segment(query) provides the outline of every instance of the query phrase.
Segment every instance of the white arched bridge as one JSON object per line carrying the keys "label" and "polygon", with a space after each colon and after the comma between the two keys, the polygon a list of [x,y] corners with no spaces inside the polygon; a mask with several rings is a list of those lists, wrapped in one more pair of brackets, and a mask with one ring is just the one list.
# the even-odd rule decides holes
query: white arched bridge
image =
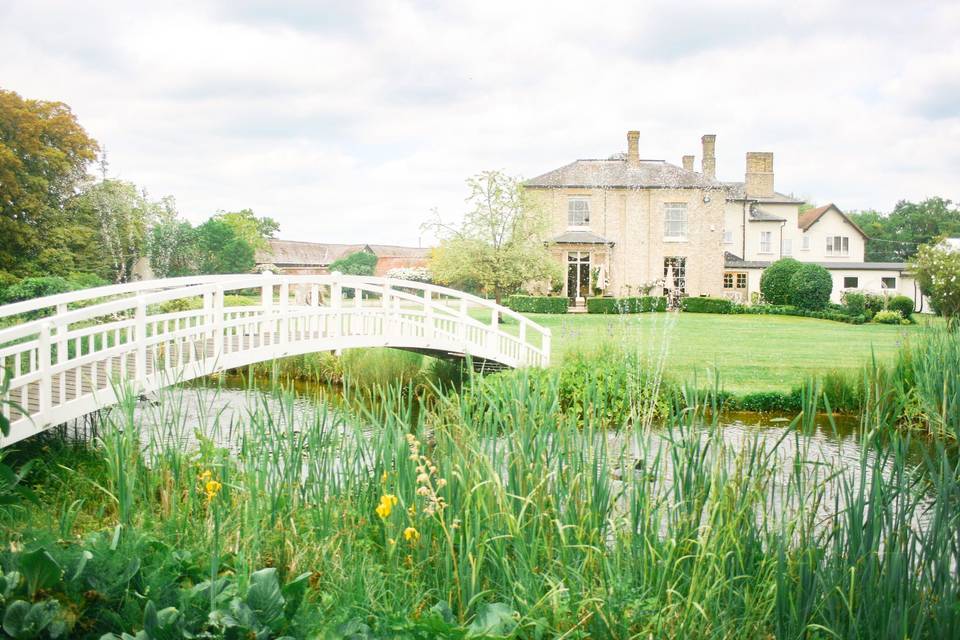
{"label": "white arched bridge", "polygon": [[0,333],[0,379],[8,388],[0,409],[10,421],[10,434],[0,440],[1,447],[117,402],[124,388],[139,393],[257,362],[306,353],[364,347],[391,347],[446,357],[470,357],[476,365],[498,368],[548,365],[551,333],[523,316],[487,300],[447,288],[403,280],[334,274],[317,276],[264,274],[228,275],[162,279],[88,289],[0,306]]}

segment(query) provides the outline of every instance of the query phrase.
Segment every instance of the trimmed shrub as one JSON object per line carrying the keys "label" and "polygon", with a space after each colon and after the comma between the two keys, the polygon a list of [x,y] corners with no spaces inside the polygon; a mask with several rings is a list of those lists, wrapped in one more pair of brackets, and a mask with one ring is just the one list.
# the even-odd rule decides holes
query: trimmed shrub
{"label": "trimmed shrub", "polygon": [[564,297],[542,296],[512,295],[506,298],[504,305],[513,311],[525,313],[539,313],[562,314],[567,312],[568,303],[568,299]]}
{"label": "trimmed shrub", "polygon": [[666,298],[661,296],[642,296],[638,297],[611,298],[605,297],[588,298],[586,304],[588,313],[601,314],[627,314],[651,312],[661,312],[666,310],[667,304]]}
{"label": "trimmed shrub", "polygon": [[841,298],[844,305],[851,314],[856,315],[865,314],[866,308],[866,297],[863,293],[855,291],[847,291],[843,293]]}
{"label": "trimmed shrub", "polygon": [[914,301],[909,297],[901,295],[897,295],[889,299],[887,303],[887,310],[898,311],[905,320],[910,320],[914,311]]}
{"label": "trimmed shrub", "polygon": [[735,314],[799,316],[836,321],[851,324],[863,324],[868,320],[863,314],[855,315],[828,310],[816,311],[800,309],[790,305],[758,305],[748,306],[734,305],[731,312]]}
{"label": "trimmed shrub", "polygon": [[733,313],[734,304],[731,300],[719,298],[703,297],[688,297],[683,299],[682,304],[682,310],[686,312],[695,313],[707,313],[728,314]]}
{"label": "trimmed shrub", "polygon": [[760,288],[764,300],[771,305],[782,305],[791,304],[791,278],[804,264],[792,258],[784,258],[775,262],[765,269],[761,275]]}
{"label": "trimmed shrub", "polygon": [[802,309],[813,310],[823,310],[829,302],[833,286],[833,280],[829,270],[819,265],[811,263],[801,265],[794,273],[790,279],[790,300],[793,305]]}
{"label": "trimmed shrub", "polygon": [[904,322],[904,318],[900,312],[895,310],[883,310],[876,313],[873,318],[874,323],[898,325]]}

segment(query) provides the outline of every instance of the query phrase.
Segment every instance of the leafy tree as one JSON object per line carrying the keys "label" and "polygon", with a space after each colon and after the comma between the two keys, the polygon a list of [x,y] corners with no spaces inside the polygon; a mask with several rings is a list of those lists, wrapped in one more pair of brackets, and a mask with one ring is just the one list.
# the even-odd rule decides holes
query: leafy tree
{"label": "leafy tree", "polygon": [[767,303],[775,305],[786,305],[791,304],[791,278],[801,266],[800,262],[792,258],[784,258],[775,262],[765,269],[761,276],[760,289],[764,299]]}
{"label": "leafy tree", "polygon": [[197,235],[190,223],[179,218],[173,207],[161,211],[150,230],[148,238],[148,251],[151,268],[158,278],[173,277],[191,275],[197,272]]}
{"label": "leafy tree", "polygon": [[196,228],[196,238],[197,266],[202,274],[246,273],[251,271],[255,266],[254,249],[246,240],[239,236],[232,226],[216,218],[212,218]]}
{"label": "leafy tree", "polygon": [[500,303],[504,295],[515,292],[525,283],[551,280],[556,277],[560,268],[551,257],[544,242],[549,226],[549,220],[544,211],[534,205],[518,180],[497,171],[485,171],[466,180],[470,193],[467,201],[472,207],[465,215],[461,226],[450,226],[437,219],[424,225],[425,229],[434,231],[441,240],[439,247],[432,253],[430,267],[436,281],[454,285],[475,282]]}
{"label": "leafy tree", "polygon": [[921,246],[916,257],[911,264],[911,268],[922,291],[929,299],[934,309],[945,317],[951,326],[955,326],[957,317],[960,316],[960,252],[948,248],[942,244],[928,244]]}
{"label": "leafy tree", "polygon": [[279,223],[269,217],[257,217],[251,209],[244,209],[237,212],[219,212],[213,217],[231,226],[236,234],[256,250],[267,249],[267,240],[274,237],[279,229]]}
{"label": "leafy tree", "polygon": [[960,208],[954,205],[951,200],[938,197],[932,197],[918,203],[899,201],[889,215],[870,210],[851,213],[850,217],[861,227],[868,237],[865,255],[867,261],[906,261],[916,255],[920,245],[929,243],[941,236],[960,236]]}
{"label": "leafy tree", "polygon": [[348,255],[331,263],[329,267],[330,272],[338,272],[348,275],[356,275],[367,276],[374,275],[377,262],[377,258],[374,254],[364,251],[360,251]]}
{"label": "leafy tree", "polygon": [[[21,275],[30,273],[35,267],[33,263],[46,244],[49,222],[75,192],[86,177],[89,164],[95,159],[98,145],[82,128],[68,106],[63,103],[24,99],[15,92],[0,90],[0,269]],[[52,256],[47,256],[46,263],[52,263]]]}
{"label": "leafy tree", "polygon": [[135,185],[129,182],[105,179],[88,188],[71,202],[69,209],[78,216],[90,219],[97,225],[103,254],[107,262],[113,281],[120,283],[129,281],[133,275],[133,269],[138,260],[147,255],[147,239],[148,229],[161,212],[173,210],[173,200],[169,197],[157,202],[149,202],[145,192],[138,191]]}
{"label": "leafy tree", "polygon": [[789,283],[790,293],[790,303],[799,308],[811,310],[820,310],[826,307],[829,302],[833,286],[833,280],[829,271],[822,266],[812,263],[804,263],[794,271]]}

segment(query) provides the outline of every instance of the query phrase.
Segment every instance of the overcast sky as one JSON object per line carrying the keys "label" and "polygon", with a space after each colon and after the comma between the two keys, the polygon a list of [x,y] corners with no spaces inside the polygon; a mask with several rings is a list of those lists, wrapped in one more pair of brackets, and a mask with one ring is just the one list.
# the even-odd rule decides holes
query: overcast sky
{"label": "overcast sky", "polygon": [[174,195],[182,215],[196,222],[221,209],[251,208],[281,221],[281,238],[336,242],[418,243],[421,223],[435,206],[448,219],[463,213],[464,178],[486,168],[530,178],[579,158],[598,158],[625,150],[627,129],[639,129],[641,156],[679,163],[683,153],[700,154],[700,134],[717,133],[718,177],[742,180],[746,150],[775,151],[776,189],[847,209],[890,209],[896,201],[938,195],[960,199],[960,2],[621,2],[536,2],[263,1],[115,2],[0,0],[0,86],[28,97],[68,102],[88,132],[107,148],[111,174],[145,187],[152,196]]}

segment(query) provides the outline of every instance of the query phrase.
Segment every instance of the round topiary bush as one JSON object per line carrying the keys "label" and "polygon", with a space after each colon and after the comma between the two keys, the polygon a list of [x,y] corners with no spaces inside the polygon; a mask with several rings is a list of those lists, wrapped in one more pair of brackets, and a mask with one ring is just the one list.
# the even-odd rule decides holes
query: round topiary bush
{"label": "round topiary bush", "polygon": [[763,271],[760,282],[760,288],[763,298],[768,304],[777,305],[784,305],[791,304],[791,278],[803,264],[793,258],[784,258],[775,262]]}
{"label": "round topiary bush", "polygon": [[809,263],[801,265],[792,275],[789,282],[790,296],[791,303],[798,308],[812,310],[824,309],[829,302],[833,286],[833,280],[829,271],[820,265]]}
{"label": "round topiary bush", "polygon": [[914,301],[909,297],[901,295],[897,295],[889,299],[887,306],[888,310],[900,312],[901,316],[905,319],[910,320],[914,310]]}

